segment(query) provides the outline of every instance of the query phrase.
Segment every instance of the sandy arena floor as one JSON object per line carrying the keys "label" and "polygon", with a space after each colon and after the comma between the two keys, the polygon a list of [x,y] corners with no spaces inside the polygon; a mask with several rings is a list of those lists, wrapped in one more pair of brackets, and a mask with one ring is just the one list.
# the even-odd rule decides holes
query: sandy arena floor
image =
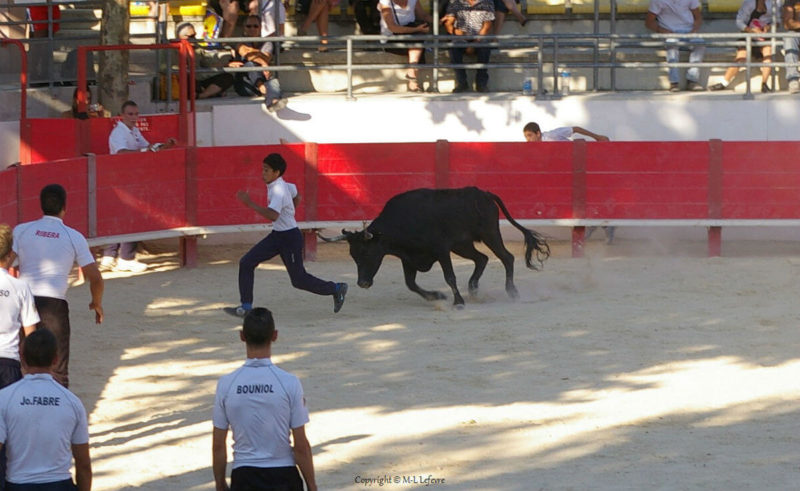
{"label": "sandy arena floor", "polygon": [[[312,274],[352,284],[343,311],[334,316],[331,299],[293,290],[279,261],[263,265],[256,273],[256,302],[273,310],[280,332],[273,361],[301,377],[312,416],[306,431],[312,443],[320,490],[437,488],[479,490],[798,489],[800,481],[800,341],[798,295],[800,248],[795,244],[738,243],[725,246],[726,258],[705,258],[705,243],[686,244],[675,254],[663,247],[649,247],[646,254],[624,241],[610,247],[597,240],[589,244],[587,258],[571,259],[567,243],[558,243],[543,272],[525,270],[519,242],[506,244],[517,258],[516,282],[522,297],[514,303],[504,293],[502,267],[496,259],[489,263],[478,298],[465,296],[471,264],[458,259],[455,267],[468,307],[457,311],[447,302],[427,303],[404,287],[399,261],[387,258],[371,290],[355,288],[355,267],[343,244],[320,244],[319,261],[307,265]],[[173,244],[156,242],[144,260],[153,267],[147,274],[107,274],[105,305],[107,320],[101,327],[91,323],[87,286],[69,289],[73,329],[71,380],[89,415],[96,490],[212,490],[210,419],[216,380],[242,363],[245,350],[237,335],[238,323],[219,309],[237,301],[236,262],[247,246],[201,246],[201,267],[179,270]],[[421,286],[450,293],[438,267],[418,277]]]}

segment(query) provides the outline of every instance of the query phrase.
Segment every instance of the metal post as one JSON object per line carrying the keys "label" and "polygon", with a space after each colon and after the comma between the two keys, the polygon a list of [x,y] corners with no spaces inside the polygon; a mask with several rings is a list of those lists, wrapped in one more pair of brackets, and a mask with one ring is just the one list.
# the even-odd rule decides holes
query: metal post
{"label": "metal post", "polygon": [[348,37],[346,41],[347,73],[347,93],[346,100],[351,101],[356,100],[353,96],[352,82],[353,72],[353,48],[352,37]]}

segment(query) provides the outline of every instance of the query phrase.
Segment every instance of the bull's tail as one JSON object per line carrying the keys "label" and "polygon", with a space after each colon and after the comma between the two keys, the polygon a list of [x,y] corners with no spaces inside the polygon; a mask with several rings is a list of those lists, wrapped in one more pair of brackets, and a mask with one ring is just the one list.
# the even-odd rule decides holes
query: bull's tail
{"label": "bull's tail", "polygon": [[[514,220],[500,198],[491,192],[487,192],[497,205],[512,225],[522,232],[524,236],[526,245],[525,252],[525,258],[526,266],[531,269],[539,270],[543,267],[543,263],[550,255],[550,248],[543,236],[537,232],[527,229]],[[533,262],[533,254],[535,250],[535,255],[536,263]]]}

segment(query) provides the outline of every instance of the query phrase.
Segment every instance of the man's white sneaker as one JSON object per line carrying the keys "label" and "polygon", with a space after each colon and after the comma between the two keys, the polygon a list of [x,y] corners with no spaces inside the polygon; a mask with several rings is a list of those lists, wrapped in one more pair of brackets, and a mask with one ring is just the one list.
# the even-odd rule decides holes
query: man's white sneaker
{"label": "man's white sneaker", "polygon": [[145,271],[147,269],[147,265],[144,264],[135,260],[127,260],[120,258],[118,258],[116,267],[115,268],[116,271],[132,272],[136,272],[136,273]]}
{"label": "man's white sneaker", "polygon": [[99,264],[99,269],[107,271],[114,269],[116,261],[115,257],[107,256],[103,256]]}
{"label": "man's white sneaker", "polygon": [[800,82],[798,79],[794,79],[789,81],[788,86],[788,90],[790,94],[795,94],[800,93]]}

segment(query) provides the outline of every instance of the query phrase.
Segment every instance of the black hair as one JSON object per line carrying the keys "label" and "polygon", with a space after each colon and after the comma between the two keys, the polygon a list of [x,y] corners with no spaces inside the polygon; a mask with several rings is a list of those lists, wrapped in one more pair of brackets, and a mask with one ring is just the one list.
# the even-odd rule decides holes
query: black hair
{"label": "black hair", "polygon": [[243,332],[246,344],[253,346],[262,346],[270,344],[275,330],[275,323],[271,311],[262,307],[255,307],[245,317],[243,323]]}
{"label": "black hair", "polygon": [[120,113],[122,114],[124,113],[126,108],[129,107],[135,107],[139,108],[135,101],[129,100],[127,101],[126,101],[122,104]]}
{"label": "black hair", "polygon": [[179,39],[180,37],[181,32],[185,29],[191,26],[194,30],[194,25],[190,22],[182,22],[175,27],[175,38]]}
{"label": "black hair", "polygon": [[56,339],[53,333],[46,329],[38,329],[25,338],[23,349],[23,358],[27,365],[33,367],[45,368],[50,367],[55,359],[57,344]]}
{"label": "black hair", "polygon": [[281,177],[285,172],[287,167],[287,163],[281,155],[277,153],[272,153],[263,159],[263,164],[267,165],[274,170],[278,171]]}
{"label": "black hair", "polygon": [[523,129],[523,133],[528,132],[537,133],[541,133],[540,127],[538,123],[532,122],[528,122]]}
{"label": "black hair", "polygon": [[66,190],[59,184],[49,184],[42,188],[40,195],[40,203],[42,211],[45,215],[56,216],[66,207]]}

